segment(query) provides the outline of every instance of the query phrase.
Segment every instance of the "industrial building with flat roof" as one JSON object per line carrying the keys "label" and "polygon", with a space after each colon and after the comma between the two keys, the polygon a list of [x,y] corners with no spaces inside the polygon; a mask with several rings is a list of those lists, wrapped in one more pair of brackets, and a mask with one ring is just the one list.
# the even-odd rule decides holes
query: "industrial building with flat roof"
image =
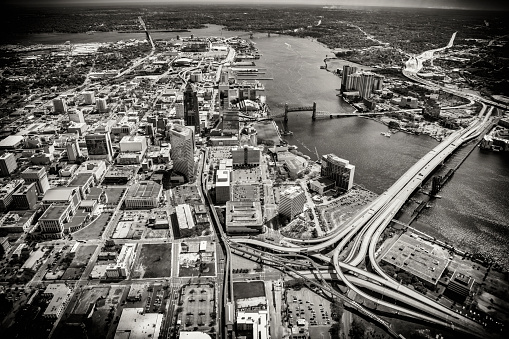
{"label": "industrial building with flat roof", "polygon": [[439,280],[449,263],[449,259],[442,256],[438,256],[434,254],[434,247],[418,238],[414,238],[406,234],[402,234],[400,237],[392,246],[383,257],[382,261],[393,265],[417,277],[429,286],[436,286]]}
{"label": "industrial building with flat roof", "polygon": [[115,334],[114,339],[141,339],[158,338],[161,328],[164,315],[159,313],[145,313],[143,308],[124,308],[121,315]]}
{"label": "industrial building with flat roof", "polygon": [[138,209],[155,208],[157,207],[162,194],[162,186],[153,181],[142,181],[137,183],[130,187],[125,199],[125,207],[128,209]]}
{"label": "industrial building with flat roof", "polygon": [[260,202],[250,202],[244,201],[234,202],[230,201],[226,203],[226,228],[228,233],[255,233],[263,231],[263,216]]}
{"label": "industrial building with flat roof", "polygon": [[191,229],[195,227],[195,225],[192,214],[191,210],[190,205],[186,204],[180,204],[175,207],[175,208],[178,225],[179,229]]}

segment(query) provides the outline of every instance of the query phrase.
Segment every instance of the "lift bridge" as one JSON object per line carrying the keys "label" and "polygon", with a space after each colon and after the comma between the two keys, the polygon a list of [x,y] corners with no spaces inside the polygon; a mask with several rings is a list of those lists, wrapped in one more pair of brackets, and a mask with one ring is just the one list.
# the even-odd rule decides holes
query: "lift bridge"
{"label": "lift bridge", "polygon": [[313,102],[313,106],[304,106],[292,107],[285,103],[285,108],[284,113],[269,116],[272,118],[284,117],[284,122],[288,122],[288,113],[293,112],[303,112],[308,111],[313,113],[311,117],[313,121],[320,118],[331,118],[329,119],[336,118],[345,117],[358,116],[361,114],[356,112],[348,113],[332,113],[325,111],[317,111],[316,106],[316,102]]}

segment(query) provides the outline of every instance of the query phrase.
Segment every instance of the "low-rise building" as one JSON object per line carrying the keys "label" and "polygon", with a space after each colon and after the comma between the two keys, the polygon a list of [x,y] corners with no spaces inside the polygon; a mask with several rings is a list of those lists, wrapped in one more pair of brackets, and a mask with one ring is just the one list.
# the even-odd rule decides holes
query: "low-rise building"
{"label": "low-rise building", "polygon": [[130,244],[128,243],[123,245],[120,253],[117,258],[117,263],[108,265],[106,272],[106,276],[109,278],[126,278],[129,276],[130,270],[135,258],[136,250],[136,244]]}
{"label": "low-rise building", "polygon": [[14,192],[20,188],[24,184],[24,180],[22,179],[17,179],[9,182],[1,187],[0,188],[0,210],[6,210],[9,208],[13,201],[13,196]]}
{"label": "low-rise building", "polygon": [[71,294],[71,290],[66,284],[58,283],[56,284],[49,284],[41,296],[48,297],[52,297],[43,315],[45,318],[56,319],[61,315],[64,310],[67,303],[68,299]]}
{"label": "low-rise building", "polygon": [[226,203],[226,229],[229,234],[254,233],[260,233],[263,229],[263,216],[260,202],[236,201],[230,201]]}
{"label": "low-rise building", "polygon": [[265,339],[269,338],[269,320],[268,311],[264,310],[260,310],[257,312],[247,312],[239,311],[237,315],[236,324],[236,333],[237,337],[254,338],[261,339]]}
{"label": "low-rise building", "polygon": [[179,229],[191,229],[195,227],[195,225],[190,205],[186,204],[180,204],[175,207],[176,216]]}
{"label": "low-rise building", "polygon": [[31,226],[35,216],[35,211],[11,211],[0,218],[0,230],[1,230],[7,233],[21,233],[29,230]]}
{"label": "low-rise building", "polygon": [[332,180],[324,177],[322,177],[315,180],[311,180],[309,184],[310,184],[310,190],[318,193],[322,195],[327,191],[334,188],[336,183]]}
{"label": "low-rise building", "polygon": [[162,186],[158,184],[153,181],[142,181],[137,183],[130,187],[125,199],[125,207],[128,209],[140,209],[155,208],[157,207],[162,196]]}

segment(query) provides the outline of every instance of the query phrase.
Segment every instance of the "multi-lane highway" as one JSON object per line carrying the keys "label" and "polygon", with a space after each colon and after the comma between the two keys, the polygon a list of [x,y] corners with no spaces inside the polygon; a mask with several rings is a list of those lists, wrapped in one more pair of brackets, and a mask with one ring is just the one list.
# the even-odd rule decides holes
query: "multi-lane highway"
{"label": "multi-lane highway", "polygon": [[[307,242],[289,242],[285,241],[284,245],[263,242],[258,240],[242,238],[231,239],[232,242],[260,247],[283,253],[306,254],[312,258],[327,262],[332,262],[337,276],[352,290],[367,300],[371,300],[378,305],[387,307],[395,312],[428,322],[479,334],[484,331],[481,325],[441,305],[419,293],[400,284],[385,273],[378,265],[375,251],[377,242],[381,234],[411,194],[422,185],[425,179],[459,147],[465,142],[475,138],[491,124],[490,117],[493,107],[488,110],[484,104],[481,112],[468,127],[454,132],[415,164],[385,192],[364,209],[345,226],[339,230],[325,237]],[[395,305],[389,302],[374,297],[365,291],[366,288],[398,300],[408,306]],[[376,273],[369,273],[357,267],[368,259]],[[353,244],[345,260],[339,260],[339,256],[345,249],[347,244]],[[368,279],[366,283],[345,274],[344,272],[351,272],[357,275],[361,275]],[[326,257],[318,252],[334,247],[333,258]]]}

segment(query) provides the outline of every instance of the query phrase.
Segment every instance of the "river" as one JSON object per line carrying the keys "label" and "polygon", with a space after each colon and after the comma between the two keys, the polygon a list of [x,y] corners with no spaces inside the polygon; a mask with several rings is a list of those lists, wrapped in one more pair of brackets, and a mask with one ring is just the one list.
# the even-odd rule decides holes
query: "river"
{"label": "river", "polygon": [[[441,192],[442,198],[436,201],[434,207],[424,212],[414,226],[467,251],[473,252],[477,251],[492,256],[507,269],[509,265],[509,247],[506,241],[509,235],[509,158],[503,153],[482,152],[476,148]],[[419,136],[397,133],[388,138],[381,135],[381,131],[388,131],[385,126],[374,121],[355,117],[338,119],[328,119],[312,121],[310,112],[290,113],[288,127],[294,134],[286,137],[289,142],[298,146],[301,151],[316,160],[315,147],[319,155],[333,153],[348,160],[355,166],[355,182],[379,194],[388,188],[413,164],[436,145],[436,141],[426,136]],[[316,101],[318,111],[339,112],[349,112],[353,110],[349,105],[336,97],[340,84],[340,79],[332,73],[321,69],[326,55],[332,56],[331,50],[313,40],[286,36],[270,36],[256,33],[252,40],[263,55],[256,65],[267,69],[264,76],[275,79],[264,81],[268,103],[274,113],[283,112],[284,104],[309,106]],[[76,43],[117,41],[134,38],[143,39],[143,33],[119,33],[111,32],[92,34],[41,34],[26,36],[17,42],[24,44],[59,44],[69,41]],[[179,36],[235,36],[249,37],[247,33],[225,31],[219,26],[212,25],[205,29],[179,33],[152,33],[153,39],[166,39]],[[339,60],[327,63],[330,69],[342,67],[345,62]]]}

